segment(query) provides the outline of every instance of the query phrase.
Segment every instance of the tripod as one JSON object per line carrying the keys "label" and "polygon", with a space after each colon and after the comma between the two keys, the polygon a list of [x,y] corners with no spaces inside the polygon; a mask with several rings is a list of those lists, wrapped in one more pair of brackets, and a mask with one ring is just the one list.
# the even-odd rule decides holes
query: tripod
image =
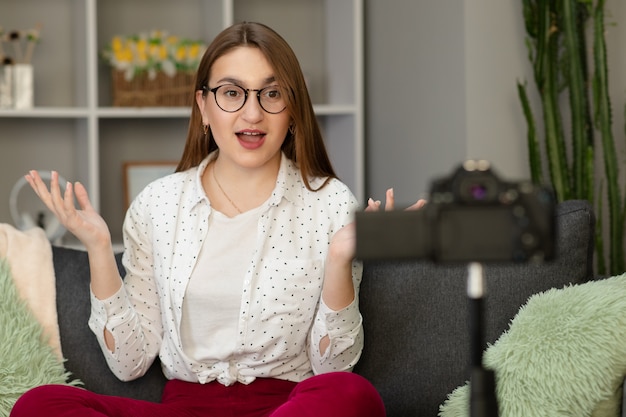
{"label": "tripod", "polygon": [[471,372],[470,395],[470,417],[498,417],[498,406],[495,388],[495,377],[493,371],[485,369],[482,364],[484,338],[483,325],[484,321],[483,312],[483,302],[485,291],[485,282],[482,264],[473,262],[468,265],[467,291],[469,304],[469,312],[468,316],[470,336],[470,368]]}

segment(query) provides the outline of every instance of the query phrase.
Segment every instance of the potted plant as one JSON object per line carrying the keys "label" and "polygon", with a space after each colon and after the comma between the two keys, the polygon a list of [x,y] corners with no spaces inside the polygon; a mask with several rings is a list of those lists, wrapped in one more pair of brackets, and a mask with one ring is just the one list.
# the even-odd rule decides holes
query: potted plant
{"label": "potted plant", "polygon": [[113,106],[188,106],[192,102],[195,71],[206,48],[205,44],[201,41],[187,39],[171,35],[164,31],[156,30],[152,32],[126,36],[115,36],[102,52],[103,59],[112,67],[113,99]]}
{"label": "potted plant", "polygon": [[[624,203],[620,192],[619,169],[612,127],[611,103],[608,91],[608,77],[605,36],[605,0],[522,0],[529,58],[533,66],[534,81],[540,98],[544,130],[540,137],[525,82],[518,82],[518,91],[528,128],[528,149],[532,180],[539,183],[552,185],[558,201],[570,199],[586,199],[594,205],[598,220],[596,247],[597,273],[615,275],[624,272]],[[604,245],[603,231],[606,227],[609,243]],[[588,44],[592,47],[592,57],[588,57]],[[566,129],[564,125],[566,119],[570,121],[570,128]],[[561,100],[563,94],[567,94],[567,100]],[[597,152],[598,143],[602,153]],[[608,215],[608,223],[603,223]]]}

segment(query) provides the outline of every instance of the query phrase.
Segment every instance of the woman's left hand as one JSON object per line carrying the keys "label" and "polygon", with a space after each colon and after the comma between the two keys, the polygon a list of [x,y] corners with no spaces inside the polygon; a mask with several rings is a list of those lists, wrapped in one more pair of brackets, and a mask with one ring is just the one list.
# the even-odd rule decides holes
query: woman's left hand
{"label": "woman's left hand", "polygon": [[[354,288],[352,278],[352,262],[356,253],[356,227],[355,222],[351,222],[339,230],[333,237],[330,243],[326,260],[324,285],[322,295],[323,299],[327,306],[336,311],[348,306],[354,300]],[[388,211],[394,209],[394,201],[393,188],[386,191],[386,200],[384,209]],[[380,210],[381,202],[370,199],[364,211],[376,211]],[[416,210],[424,206],[426,202],[425,200],[419,200],[406,210]],[[328,343],[328,338],[324,338],[319,348],[324,351]]]}
{"label": "woman's left hand", "polygon": [[[351,263],[356,253],[356,229],[355,222],[352,222],[338,231],[333,237],[330,244],[328,253],[329,259],[339,263]],[[386,191],[386,198],[384,208],[385,211],[390,211],[394,209],[395,205],[394,193],[392,187]],[[367,206],[364,211],[379,211],[381,208],[381,202],[369,198]],[[423,199],[419,199],[413,204],[405,209],[408,210],[416,210],[422,208],[427,202]]]}

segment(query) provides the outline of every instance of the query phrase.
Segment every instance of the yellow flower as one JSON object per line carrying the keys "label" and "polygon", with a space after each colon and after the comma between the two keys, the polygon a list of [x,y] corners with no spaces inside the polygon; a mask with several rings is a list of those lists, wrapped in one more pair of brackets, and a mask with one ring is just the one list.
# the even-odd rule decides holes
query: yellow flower
{"label": "yellow flower", "polygon": [[186,56],[186,47],[184,46],[179,46],[176,51],[176,57],[175,55],[176,61],[184,61]]}
{"label": "yellow flower", "polygon": [[189,56],[191,59],[195,59],[198,58],[200,49],[200,45],[196,43],[195,43],[191,45],[189,52]]}
{"label": "yellow flower", "polygon": [[149,46],[149,56],[152,58],[159,59],[160,55],[160,45],[152,43]]}
{"label": "yellow flower", "polygon": [[119,50],[114,51],[115,59],[120,62],[124,62],[129,63],[132,61],[133,55],[131,50],[128,46],[123,48],[120,46]]}
{"label": "yellow flower", "polygon": [[112,39],[112,50],[116,52],[121,50],[122,48],[122,41],[121,37],[117,36]]}
{"label": "yellow flower", "polygon": [[128,36],[113,36],[110,45],[106,46],[102,53],[103,58],[114,68],[124,72],[129,79],[138,73],[145,72],[150,76],[162,71],[171,76],[175,75],[179,71],[194,71],[197,67],[201,56],[207,47],[202,41],[194,41],[170,35],[166,31],[156,30],[151,32]]}
{"label": "yellow flower", "polygon": [[167,57],[167,49],[165,45],[160,45],[159,48],[159,59],[161,60],[165,60]]}

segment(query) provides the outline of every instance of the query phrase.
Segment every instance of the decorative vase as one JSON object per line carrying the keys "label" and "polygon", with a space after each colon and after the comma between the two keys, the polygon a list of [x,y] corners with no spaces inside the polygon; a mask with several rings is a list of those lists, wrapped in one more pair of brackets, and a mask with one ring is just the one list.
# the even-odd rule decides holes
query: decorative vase
{"label": "decorative vase", "polygon": [[0,108],[29,109],[33,107],[34,87],[34,75],[33,66],[29,64],[14,64],[10,65],[4,65],[0,66]]}

